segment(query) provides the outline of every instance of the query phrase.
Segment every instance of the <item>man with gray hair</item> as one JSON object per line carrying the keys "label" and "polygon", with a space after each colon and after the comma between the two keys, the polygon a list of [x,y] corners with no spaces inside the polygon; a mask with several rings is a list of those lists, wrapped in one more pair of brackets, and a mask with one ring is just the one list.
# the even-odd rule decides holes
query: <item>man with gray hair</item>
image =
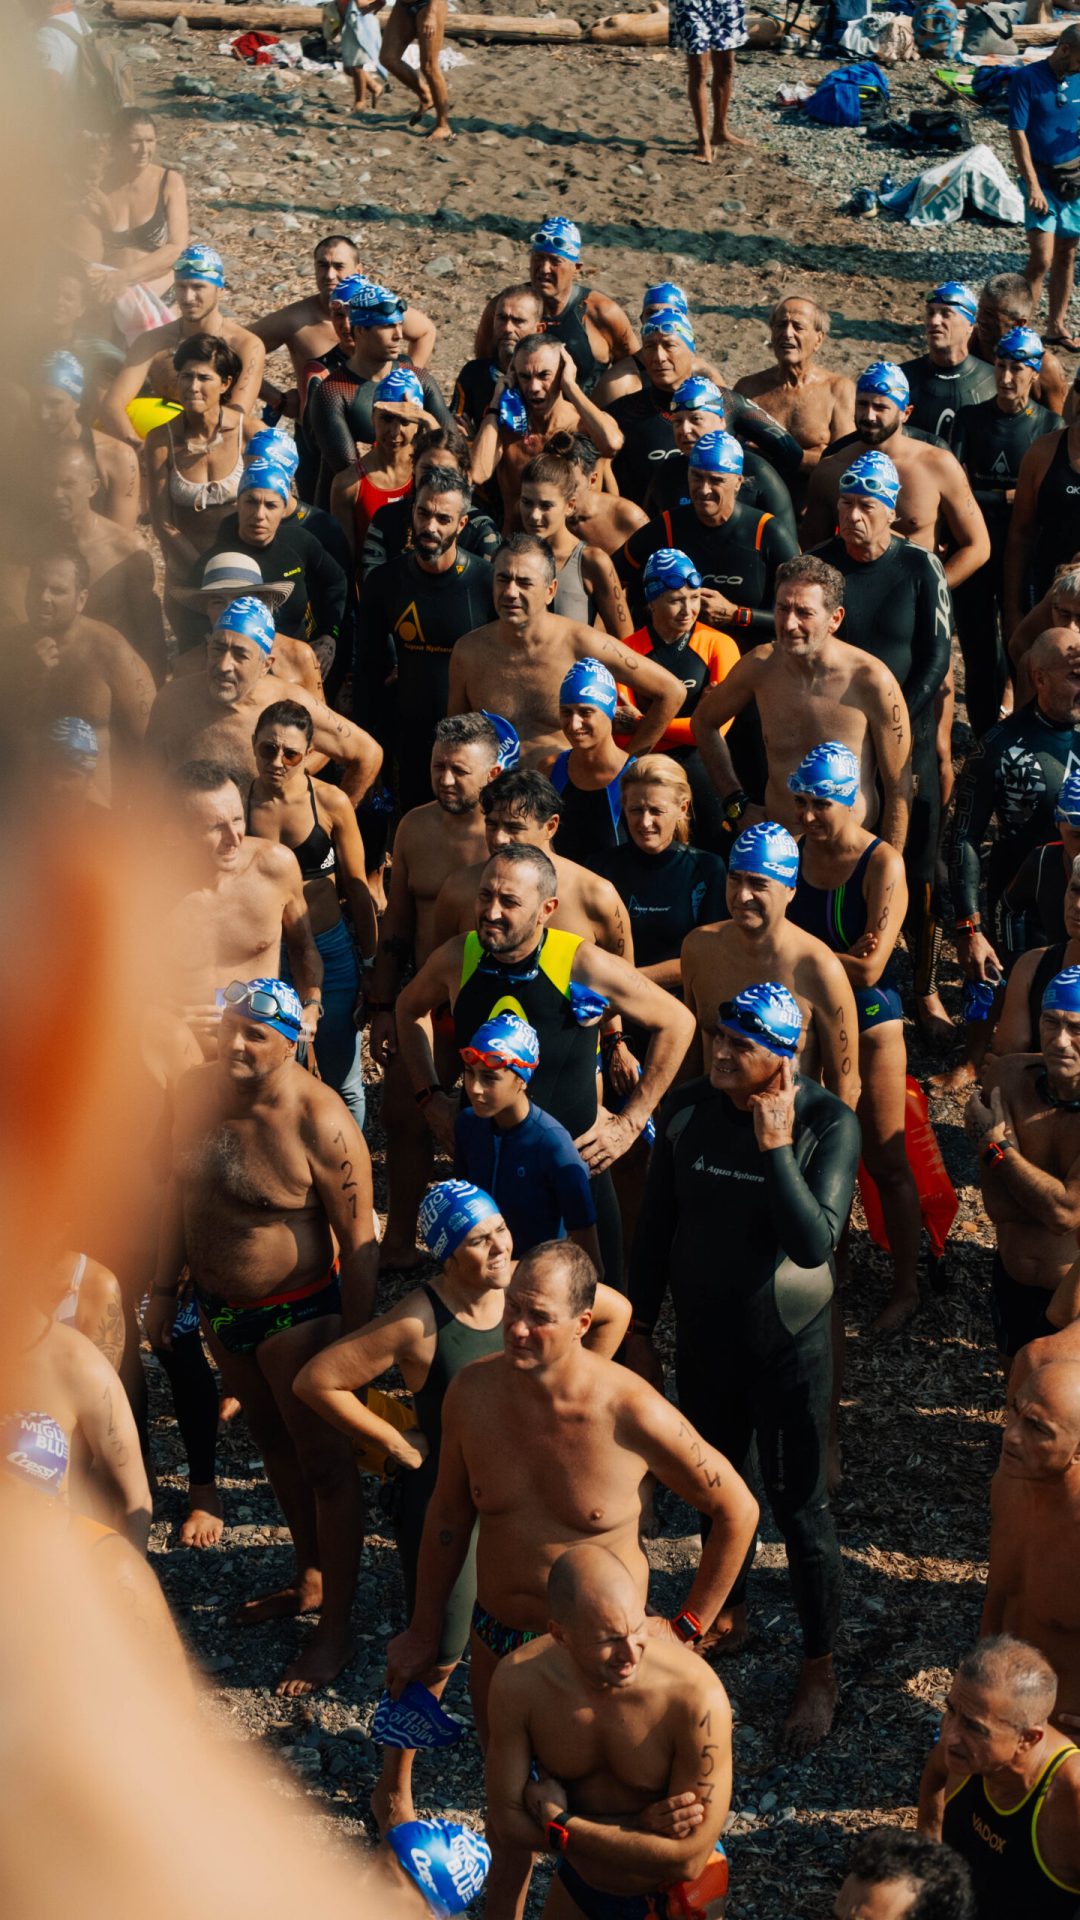
{"label": "man with gray hair", "polygon": [[[979,291],[975,322],[969,343],[969,353],[991,367],[999,340],[1016,327],[1032,327],[1036,306],[1028,282],[1022,274],[1003,272],[990,277]],[[1033,398],[1053,413],[1062,414],[1069,389],[1068,376],[1059,358],[1044,345],[1044,352],[1033,390]]]}
{"label": "man with gray hair", "polygon": [[1005,1634],[983,1639],[958,1666],[945,1701],[940,1737],[924,1767],[919,1796],[919,1832],[928,1839],[943,1839],[969,1865],[980,1920],[1073,1920],[1080,1907],[1080,1751],[1050,1723],[1057,1693],[1057,1677],[1039,1650]]}
{"label": "man with gray hair", "polygon": [[926,353],[901,364],[910,388],[912,407],[906,423],[908,433],[952,445],[953,425],[961,408],[995,396],[994,371],[971,354],[968,345],[977,310],[977,295],[963,283],[949,279],[925,295]]}
{"label": "man with gray hair", "polygon": [[1040,305],[1044,280],[1049,270],[1047,344],[1080,352],[1080,340],[1068,331],[1068,310],[1073,287],[1077,241],[1080,234],[1080,24],[1066,26],[1047,59],[1015,69],[1009,84],[1009,136],[1026,205],[1025,221],[1030,252],[1025,274],[1032,291],[1035,313]]}
{"label": "man with gray hair", "polygon": [[742,377],[734,388],[775,418],[803,446],[803,472],[815,466],[828,444],[855,431],[854,386],[848,375],[829,372],[816,363],[816,356],[830,332],[830,317],[810,296],[797,292],[783,296],[772,309],[769,322],[774,365]]}

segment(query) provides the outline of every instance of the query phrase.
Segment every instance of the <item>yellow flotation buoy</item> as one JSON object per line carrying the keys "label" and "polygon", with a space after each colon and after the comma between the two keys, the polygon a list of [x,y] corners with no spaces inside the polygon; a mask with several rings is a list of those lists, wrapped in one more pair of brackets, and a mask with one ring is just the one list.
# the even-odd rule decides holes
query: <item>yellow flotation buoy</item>
{"label": "yellow flotation buoy", "polygon": [[129,420],[140,438],[144,439],[152,429],[174,418],[182,410],[179,404],[151,396],[140,396],[128,403],[126,410]]}

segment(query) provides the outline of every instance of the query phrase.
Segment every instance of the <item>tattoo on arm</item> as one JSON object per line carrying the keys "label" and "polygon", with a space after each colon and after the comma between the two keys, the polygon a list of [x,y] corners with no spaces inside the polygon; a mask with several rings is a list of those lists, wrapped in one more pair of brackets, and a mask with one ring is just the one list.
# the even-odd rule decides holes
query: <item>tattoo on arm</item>
{"label": "tattoo on arm", "polygon": [[120,1438],[117,1429],[112,1386],[109,1385],[102,1396],[107,1410],[106,1429],[106,1437],[118,1466],[126,1465],[128,1458],[128,1448]]}
{"label": "tattoo on arm", "polygon": [[357,1216],[357,1184],[353,1171],[353,1163],[346,1153],[346,1140],[340,1129],[334,1136],[334,1144],[340,1147],[344,1156],[339,1162],[339,1169],[342,1175],[340,1183],[340,1191],[349,1206],[353,1221]]}
{"label": "tattoo on arm", "polygon": [[111,1300],[106,1303],[96,1331],[92,1337],[94,1344],[113,1367],[118,1368],[123,1352],[125,1340],[125,1332],[122,1308],[118,1301]]}

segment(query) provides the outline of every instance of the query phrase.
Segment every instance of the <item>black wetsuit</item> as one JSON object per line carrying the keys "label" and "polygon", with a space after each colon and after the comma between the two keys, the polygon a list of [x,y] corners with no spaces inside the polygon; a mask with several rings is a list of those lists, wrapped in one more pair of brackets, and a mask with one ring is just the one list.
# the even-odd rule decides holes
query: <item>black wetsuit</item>
{"label": "black wetsuit", "polygon": [[[558,929],[546,929],[536,950],[518,962],[507,963],[485,953],[475,932],[466,936],[460,985],[453,1009],[456,1047],[466,1047],[477,1029],[497,1011],[512,1011],[533,1026],[539,1038],[540,1062],[529,1084],[530,1099],[560,1123],[575,1140],[594,1125],[597,1117],[597,1026],[581,1026],[573,1013],[568,991],[574,959],[582,939]],[[622,1273],[622,1224],[609,1171],[593,1177],[592,1185],[603,1268],[616,1285]]]}
{"label": "black wetsuit", "polygon": [[319,538],[300,524],[297,514],[283,520],[271,542],[263,547],[245,542],[240,538],[238,514],[231,514],[220,524],[214,546],[197,561],[191,585],[200,585],[209,558],[224,553],[242,553],[257,562],[264,581],[293,582],[291,595],[274,614],[275,629],[289,637],[307,640],[324,633],[338,640],[345,615],[349,588],[348,576]]}
{"label": "black wetsuit", "polygon": [[942,1826],[942,1840],[965,1860],[972,1874],[978,1920],[1073,1920],[1080,1920],[1080,1887],[1070,1888],[1049,1875],[1038,1848],[1038,1824],[1048,1789],[1058,1768],[1077,1754],[1077,1748],[1070,1744],[1051,1757],[1030,1792],[1014,1807],[1004,1811],[991,1798],[982,1775],[969,1775],[946,1796]]}
{"label": "black wetsuit", "polygon": [[[797,539],[795,513],[790,491],[768,459],[750,449],[744,449],[744,473],[738,496],[741,503],[771,513],[793,540]],[[671,456],[656,464],[643,505],[645,511],[652,517],[689,501],[688,456],[673,448]]]}
{"label": "black wetsuit", "polygon": [[700,572],[704,587],[718,590],[747,616],[731,622],[714,620],[714,625],[735,635],[741,646],[750,647],[772,638],[775,573],[782,562],[795,554],[797,546],[774,517],[737,501],[730,517],[719,526],[704,526],[690,503],[664,512],[634,532],[614,557],[614,563],[630,597],[632,614],[640,625],[646,612],[642,582],[643,566],[652,553],[663,547],[674,547],[688,554]]}
{"label": "black wetsuit", "polygon": [[454,644],[462,635],[487,623],[493,616],[491,563],[463,550],[445,573],[425,572],[411,550],[370,573],[364,583],[359,612],[355,686],[368,698],[397,666],[397,679],[393,689],[396,725],[391,708],[390,726],[398,767],[399,800],[402,813],[425,802],[430,795],[430,759],[436,724],[447,715],[449,696],[449,661]]}
{"label": "black wetsuit", "polygon": [[570,752],[568,748],[558,755],[549,772],[550,781],[562,798],[563,808],[553,843],[553,850],[561,857],[595,871],[597,859],[628,838],[621,806],[620,784],[623,768],[605,788],[580,788],[570,779],[569,766]]}
{"label": "black wetsuit", "polygon": [[[775,1521],[783,1535],[807,1659],[831,1652],[837,1623],[841,1563],[826,1488],[827,1435],[832,1374],[829,1307],[834,1285],[834,1252],[848,1215],[860,1150],[860,1127],[852,1111],[818,1083],[796,1076],[794,1144],[764,1152],[757,1146],[753,1118],[700,1078],[671,1091],[661,1110],[640,1221],[632,1249],[629,1290],[636,1323],[654,1326],[669,1284],[676,1321],[676,1378],[680,1408],[704,1438],[743,1469],[755,1433],[762,1475]],[[727,1604],[742,1600],[751,1552]]]}
{"label": "black wetsuit", "polygon": [[[645,967],[678,957],[685,936],[696,927],[729,918],[725,894],[726,866],[720,854],[674,842],[661,853],[645,853],[629,840],[593,861],[593,870],[613,883],[628,913],[633,939],[635,966]],[[623,1023],[631,1049],[638,1054],[639,1035],[625,1019]]]}
{"label": "black wetsuit", "polygon": [[1035,602],[1044,595],[1050,586],[1057,568],[1071,559],[1080,548],[1080,472],[1070,463],[1067,431],[1060,434],[1051,461],[1038,490],[1036,510],[1037,531],[1031,567],[1032,598]]}
{"label": "black wetsuit", "polygon": [[[671,393],[647,385],[612,402],[607,409],[624,433],[624,446],[614,458],[612,468],[620,495],[643,505],[656,469],[678,452],[673,445],[670,410]],[[768,460],[786,483],[792,481],[800,470],[803,452],[797,441],[762,409],[732,389],[722,389],[726,430]]]}
{"label": "black wetsuit", "polygon": [[953,816],[947,842],[951,894],[957,920],[969,917],[979,910],[982,846],[992,819],[997,821],[997,835],[987,862],[987,882],[989,937],[996,943],[1000,899],[1006,886],[1030,851],[1054,837],[1054,806],[1066,774],[1080,765],[1080,729],[1047,720],[1033,701],[991,729],[970,754],[957,783]]}
{"label": "black wetsuit", "polygon": [[567,347],[576,369],[578,383],[586,394],[591,392],[607,363],[601,363],[596,359],[586,326],[584,304],[591,289],[577,281],[572,287],[562,311],[556,316],[544,315],[540,321],[538,331],[557,339]]}
{"label": "black wetsuit", "polygon": [[914,792],[904,854],[910,901],[905,927],[914,970],[916,995],[935,992],[940,935],[940,912],[936,876],[941,820],[940,774],[936,751],[934,699],[948,671],[953,620],[950,594],[940,562],[928,551],[895,535],[884,554],[870,563],[854,560],[838,536],[814,551],[843,575],[845,615],[839,637],[882,661],[899,681],[911,719]]}
{"label": "black wetsuit", "polygon": [[1061,840],[1055,840],[1039,846],[1027,855],[1008,884],[1002,897],[999,929],[1008,955],[1014,958],[1021,953],[1049,943],[1059,937],[1063,923],[1065,897],[1069,878]]}
{"label": "black wetsuit", "polygon": [[908,379],[911,391],[912,412],[904,426],[907,433],[914,426],[952,445],[955,420],[961,409],[995,397],[996,385],[993,367],[969,354],[957,367],[939,368],[926,353],[903,364],[901,369]]}
{"label": "black wetsuit", "polygon": [[354,654],[357,605],[352,554],[345,532],[333,515],[323,509],[309,504],[302,496],[291,518],[296,524],[315,537],[340,566],[347,579],[347,601],[333,661],[324,676],[324,691],[328,704],[336,705],[336,697],[352,665]]}
{"label": "black wetsuit", "polygon": [[[378,380],[358,375],[345,363],[331,364],[326,377],[311,385],[305,419],[307,429],[319,449],[321,465],[317,504],[326,505],[329,498],[329,485],[334,475],[355,464],[357,443],[369,445],[374,441],[373,399]],[[395,366],[413,371],[422,386],[424,407],[444,428],[456,424],[440,388],[428,370],[416,368],[404,357]]]}
{"label": "black wetsuit", "polygon": [[[357,574],[362,583],[376,567],[396,558],[412,546],[412,511],[415,498],[411,495],[402,499],[391,501],[378,508],[368,525]],[[502,540],[502,535],[485,510],[474,503],[469,508],[465,525],[457,539],[458,548],[492,562]]]}
{"label": "black wetsuit", "polygon": [[965,699],[969,722],[976,737],[981,737],[998,719],[1001,699],[1009,677],[1003,630],[1004,557],[1011,513],[1008,494],[1015,489],[1023,456],[1036,438],[1063,427],[1061,418],[1032,401],[1015,414],[1004,413],[993,398],[962,408],[955,422],[952,445],[986,521],[991,540],[991,559],[952,593],[965,672]]}
{"label": "black wetsuit", "polygon": [[495,363],[486,358],[469,360],[461,369],[456,380],[451,401],[451,409],[468,435],[473,438],[479,429],[485,412],[492,399],[497,381],[501,376],[501,371]]}

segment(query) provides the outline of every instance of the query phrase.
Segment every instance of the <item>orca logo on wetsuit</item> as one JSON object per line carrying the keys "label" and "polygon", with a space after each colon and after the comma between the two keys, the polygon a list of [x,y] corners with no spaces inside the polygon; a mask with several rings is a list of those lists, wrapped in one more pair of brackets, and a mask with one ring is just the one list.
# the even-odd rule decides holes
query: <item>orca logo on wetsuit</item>
{"label": "orca logo on wetsuit", "polygon": [[650,449],[647,454],[647,460],[652,461],[665,461],[679,456],[679,448],[673,447]]}

